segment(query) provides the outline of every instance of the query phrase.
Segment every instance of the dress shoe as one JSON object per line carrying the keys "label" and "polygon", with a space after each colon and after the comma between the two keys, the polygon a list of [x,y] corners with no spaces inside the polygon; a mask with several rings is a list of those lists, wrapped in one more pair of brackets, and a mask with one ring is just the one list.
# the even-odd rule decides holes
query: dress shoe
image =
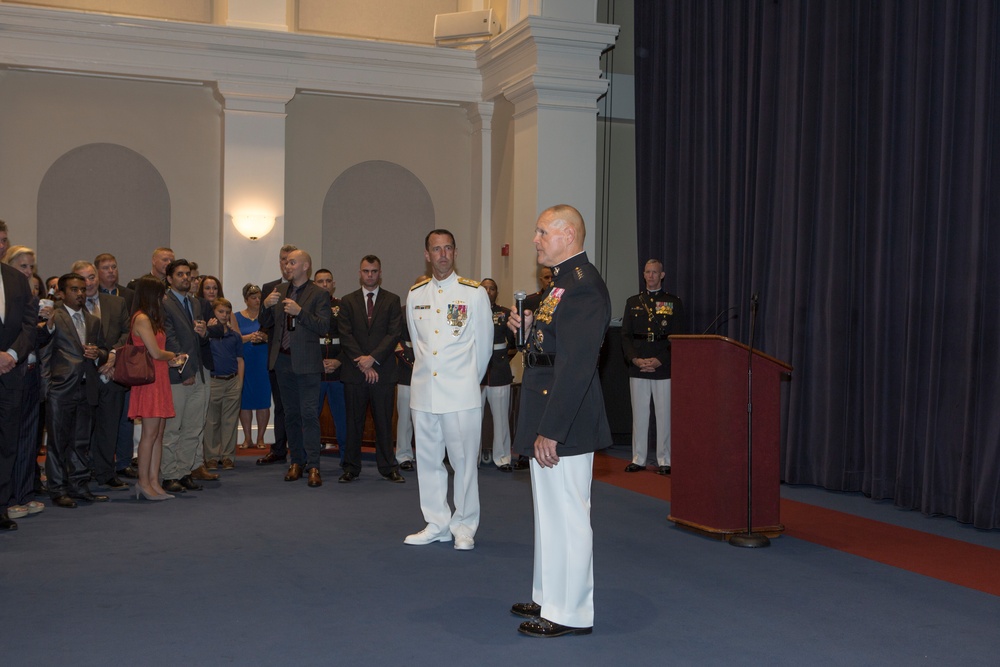
{"label": "dress shoe", "polygon": [[357,474],[350,472],[344,472],[338,479],[338,483],[349,483],[357,480],[359,476]]}
{"label": "dress shoe", "polygon": [[205,481],[216,481],[220,479],[219,475],[208,471],[204,464],[201,465],[190,473],[191,479]]}
{"label": "dress shoe", "polygon": [[190,475],[186,475],[179,480],[179,484],[185,489],[190,491],[203,490],[203,486],[196,483],[193,478],[193,475],[189,474]]}
{"label": "dress shoe", "polygon": [[219,460],[212,458],[214,459],[209,459],[205,461],[205,466],[207,470],[214,470],[218,469],[219,465]]}
{"label": "dress shoe", "polygon": [[395,483],[405,483],[405,478],[397,471],[392,471],[390,474],[383,475],[383,479]]}
{"label": "dress shoe", "polygon": [[446,529],[444,533],[434,532],[429,525],[417,533],[409,535],[404,539],[404,543],[410,545],[426,545],[435,542],[447,542],[452,540],[452,534]]}
{"label": "dress shoe", "polygon": [[67,495],[61,495],[56,497],[52,498],[52,504],[59,507],[68,508],[76,508],[77,504],[74,500]]}
{"label": "dress shoe", "polygon": [[407,460],[399,463],[399,469],[406,471],[411,471],[415,468],[413,460]]}
{"label": "dress shoe", "polygon": [[322,481],[319,469],[314,467],[315,468],[311,468],[307,471],[308,477],[307,485],[310,487],[318,487],[322,485]]}
{"label": "dress shoe", "polygon": [[671,466],[667,465],[663,466],[659,466],[657,470],[657,474],[662,475],[669,475],[671,472]]}
{"label": "dress shoe", "polygon": [[129,488],[129,485],[116,476],[115,476],[107,480],[98,484],[99,488],[104,488],[112,490],[125,490]]}
{"label": "dress shoe", "polygon": [[273,464],[284,463],[286,459],[285,455],[279,456],[272,451],[261,457],[256,460],[256,465],[269,465]]}
{"label": "dress shoe", "polygon": [[173,479],[164,479],[162,485],[165,491],[169,493],[183,493],[187,491],[181,484],[179,480]]}
{"label": "dress shoe", "polygon": [[513,471],[513,469],[512,465],[508,463],[509,464],[503,464],[499,466],[497,466],[497,470],[501,472],[505,472],[508,473]]}
{"label": "dress shoe", "polygon": [[116,472],[116,476],[121,477],[132,479],[138,479],[138,472],[136,467],[130,465],[126,467],[121,469]]}
{"label": "dress shoe", "polygon": [[6,511],[1,513],[0,514],[0,531],[13,531],[18,529],[18,525],[14,520],[10,519]]}
{"label": "dress shoe", "polygon": [[554,623],[546,619],[539,617],[538,619],[522,622],[517,631],[530,636],[547,638],[568,635],[584,635],[592,633],[593,627],[587,627],[583,628],[566,626]]}
{"label": "dress shoe", "polygon": [[291,464],[284,478],[285,481],[296,481],[300,479],[302,475],[302,468],[301,464]]}
{"label": "dress shoe", "polygon": [[645,470],[645,466],[641,466],[635,463],[629,463],[624,470],[627,473],[632,473],[641,471]]}
{"label": "dress shoe", "polygon": [[533,602],[529,602],[527,603],[514,603],[511,608],[511,613],[518,616],[526,618],[540,618],[541,606]]}
{"label": "dress shoe", "polygon": [[84,501],[87,502],[107,502],[111,499],[105,495],[99,495],[91,493],[88,489],[76,492],[72,492],[68,494],[71,499]]}
{"label": "dress shoe", "polygon": [[27,506],[18,505],[14,505],[7,508],[7,516],[11,519],[17,519],[25,517],[28,515],[28,510]]}
{"label": "dress shoe", "polygon": [[465,533],[460,533],[454,536],[454,548],[457,550],[473,550],[475,545],[473,537]]}
{"label": "dress shoe", "polygon": [[517,460],[512,463],[512,468],[515,470],[523,470],[529,468],[529,462],[527,458],[523,457],[519,457]]}
{"label": "dress shoe", "polygon": [[223,470],[232,470],[236,467],[235,462],[229,458],[225,458],[221,461],[220,465]]}

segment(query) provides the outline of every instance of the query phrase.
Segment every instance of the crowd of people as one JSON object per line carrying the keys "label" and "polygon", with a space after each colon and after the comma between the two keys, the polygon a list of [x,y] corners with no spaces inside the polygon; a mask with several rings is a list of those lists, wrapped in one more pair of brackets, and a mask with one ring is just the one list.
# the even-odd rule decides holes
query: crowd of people
{"label": "crowd of people", "polygon": [[[493,415],[492,462],[502,473],[530,468],[534,501],[535,550],[531,601],[512,605],[511,613],[527,619],[517,629],[535,638],[591,633],[593,624],[593,536],[589,517],[594,452],[612,444],[596,365],[611,313],[607,287],[583,250],[585,226],[577,209],[558,205],[541,213],[534,236],[542,289],[524,299],[523,316],[497,304],[498,284],[488,277],[477,283],[455,273],[456,241],[452,232],[439,228],[426,234],[424,254],[431,274],[419,277],[404,299],[382,288],[381,259],[368,254],[359,261],[359,289],[337,299],[332,271],[314,268],[310,254],[289,244],[279,249],[280,278],[262,286],[243,285],[241,311],[225,298],[222,282],[163,246],[153,251],[149,273],[121,286],[116,258],[108,253],[74,263],[67,272],[41,281],[32,248],[10,245],[7,225],[0,223],[0,531],[17,530],[16,520],[44,511],[44,496],[61,509],[110,500],[102,491],[126,491],[153,503],[204,488],[200,483],[236,466],[237,449],[268,448],[263,436],[273,422],[274,440],[256,465],[288,464],[283,480],[322,486],[320,413],[328,403],[340,451],[340,484],[356,483],[362,473],[361,448],[368,408],[373,416],[376,468],[386,482],[406,483],[399,470],[416,471],[424,528],[404,538],[408,546],[450,541],[459,552],[473,550],[480,517],[478,469],[482,423],[487,402]],[[683,331],[683,306],[678,297],[661,292],[662,264],[651,259],[644,272],[645,289],[627,303],[623,334],[635,415],[631,472],[645,469],[650,402],[657,417],[656,472],[669,475],[669,334]],[[517,433],[511,438],[509,420],[516,334],[521,334],[524,369]],[[144,349],[152,373],[140,381],[119,375],[119,356],[132,359],[135,345]],[[447,462],[455,472],[450,504]],[[44,446],[44,471],[36,463]]]}

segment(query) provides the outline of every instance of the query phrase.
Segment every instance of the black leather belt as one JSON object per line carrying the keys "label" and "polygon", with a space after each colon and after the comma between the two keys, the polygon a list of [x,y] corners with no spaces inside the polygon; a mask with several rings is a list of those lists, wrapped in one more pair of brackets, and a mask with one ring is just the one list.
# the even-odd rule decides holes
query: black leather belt
{"label": "black leather belt", "polygon": [[546,354],[531,352],[526,352],[524,356],[525,366],[529,368],[542,367],[550,367],[554,366],[556,355],[552,354]]}
{"label": "black leather belt", "polygon": [[290,349],[291,348],[279,348],[279,352],[280,354],[289,355],[291,354]]}
{"label": "black leather belt", "polygon": [[633,334],[633,339],[638,340],[644,340],[642,341],[652,342],[660,340],[667,340],[670,334],[659,334],[649,333],[647,334]]}
{"label": "black leather belt", "polygon": [[214,375],[216,374],[211,375],[212,379],[227,380],[233,379],[233,378],[237,377],[238,373],[234,373],[226,375]]}

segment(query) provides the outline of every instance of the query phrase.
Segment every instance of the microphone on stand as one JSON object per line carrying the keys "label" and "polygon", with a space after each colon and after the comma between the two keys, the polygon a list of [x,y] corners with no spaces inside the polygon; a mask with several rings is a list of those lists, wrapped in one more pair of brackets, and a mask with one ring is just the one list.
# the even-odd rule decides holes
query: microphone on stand
{"label": "microphone on stand", "polygon": [[523,324],[524,312],[524,302],[527,295],[525,291],[516,291],[514,294],[515,306],[518,317],[521,319],[521,326],[518,328],[516,338],[516,346],[522,349],[525,345],[525,332]]}
{"label": "microphone on stand", "polygon": [[702,334],[703,335],[716,331],[723,322],[728,322],[729,320],[738,318],[738,313],[724,318],[722,317],[733,311],[739,309],[735,306],[723,310],[717,315],[709,326],[705,330]]}

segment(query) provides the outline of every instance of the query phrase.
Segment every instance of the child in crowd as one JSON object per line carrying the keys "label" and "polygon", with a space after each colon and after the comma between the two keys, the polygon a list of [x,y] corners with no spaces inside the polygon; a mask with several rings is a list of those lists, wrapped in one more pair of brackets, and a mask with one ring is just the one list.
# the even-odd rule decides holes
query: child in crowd
{"label": "child in crowd", "polygon": [[242,336],[233,328],[232,305],[226,298],[217,298],[212,303],[213,314],[222,329],[222,337],[211,337],[210,344],[214,367],[211,377],[209,402],[204,433],[204,448],[207,466],[210,470],[220,468],[225,470],[234,469],[238,421],[240,410],[244,369]]}

